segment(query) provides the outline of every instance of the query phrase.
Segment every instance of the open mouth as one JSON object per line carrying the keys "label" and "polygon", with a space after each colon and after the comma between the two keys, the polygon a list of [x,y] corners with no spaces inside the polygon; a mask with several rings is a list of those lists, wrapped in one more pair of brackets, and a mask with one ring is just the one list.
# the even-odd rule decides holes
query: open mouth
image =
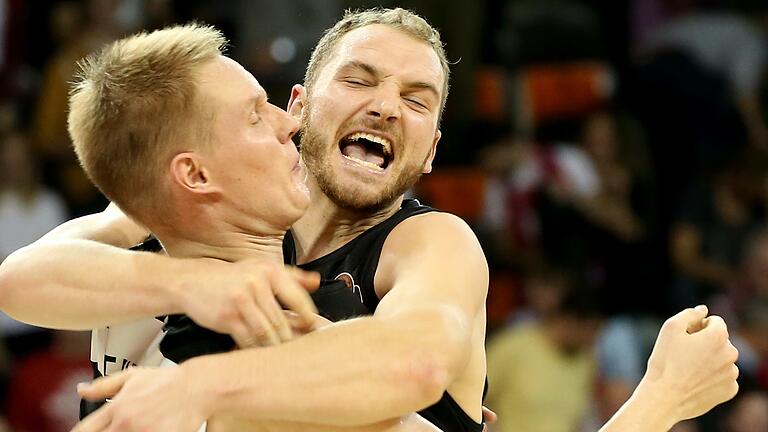
{"label": "open mouth", "polygon": [[384,171],[393,159],[392,144],[389,139],[368,133],[360,132],[356,132],[345,137],[340,140],[339,145],[342,156],[351,161],[374,170],[380,171]]}

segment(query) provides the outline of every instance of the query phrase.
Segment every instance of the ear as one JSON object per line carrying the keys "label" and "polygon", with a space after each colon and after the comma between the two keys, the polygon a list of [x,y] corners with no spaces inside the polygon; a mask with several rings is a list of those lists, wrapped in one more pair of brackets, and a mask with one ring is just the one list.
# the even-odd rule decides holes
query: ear
{"label": "ear", "polygon": [[297,84],[292,87],[290,98],[288,103],[287,112],[296,119],[301,120],[303,112],[304,106],[304,101],[306,97],[306,89],[303,85]]}
{"label": "ear", "polygon": [[441,137],[441,132],[438,128],[435,133],[434,139],[431,147],[429,155],[425,161],[424,166],[422,172],[424,174],[429,174],[432,170],[432,163],[435,157],[436,153],[436,148],[439,141]]}
{"label": "ear", "polygon": [[192,152],[183,152],[175,156],[170,163],[170,167],[172,182],[175,186],[180,188],[189,193],[201,194],[205,194],[217,192],[218,188],[213,181],[210,171],[205,167],[203,158],[199,154]]}

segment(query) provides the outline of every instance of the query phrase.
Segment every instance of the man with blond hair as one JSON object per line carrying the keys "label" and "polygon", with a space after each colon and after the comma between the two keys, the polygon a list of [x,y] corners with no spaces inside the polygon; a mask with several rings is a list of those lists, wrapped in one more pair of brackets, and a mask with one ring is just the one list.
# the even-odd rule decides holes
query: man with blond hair
{"label": "man with blond hair", "polygon": [[[430,170],[440,136],[439,123],[448,88],[448,68],[438,33],[419,17],[403,9],[373,10],[348,14],[325,34],[310,62],[305,86],[294,86],[288,111],[303,123],[302,147],[312,199],[306,215],[293,225],[286,251],[304,268],[321,270],[324,277],[345,279],[373,316],[349,319],[281,345],[194,358],[173,369],[136,369],[106,378],[80,390],[89,399],[114,395],[112,402],[79,425],[79,431],[122,430],[191,430],[196,422],[219,415],[325,425],[337,431],[342,427],[357,428],[417,411],[443,430],[481,430],[481,400],[485,381],[485,301],[489,270],[472,230],[458,218],[403,199],[403,192]],[[728,343],[724,322],[713,316],[703,325],[706,307],[687,310],[670,319],[661,333],[645,379],[629,402],[604,431],[665,430],[681,419],[698,415],[735,394],[734,348]],[[20,253],[4,271],[6,290],[14,280],[31,290],[42,281],[29,275],[29,269],[67,269],[65,258],[42,262],[41,251],[57,252],[56,246],[40,244]],[[127,261],[135,255],[92,244],[80,246],[79,256]],[[104,230],[79,228],[92,237],[116,237],[103,232],[117,219],[105,215]],[[58,294],[78,289],[70,278],[70,286],[56,286]],[[131,282],[147,287],[153,284],[133,275]],[[120,304],[106,306],[115,314],[123,313]],[[93,281],[76,281],[97,290]],[[215,272],[199,282],[210,283]]]}

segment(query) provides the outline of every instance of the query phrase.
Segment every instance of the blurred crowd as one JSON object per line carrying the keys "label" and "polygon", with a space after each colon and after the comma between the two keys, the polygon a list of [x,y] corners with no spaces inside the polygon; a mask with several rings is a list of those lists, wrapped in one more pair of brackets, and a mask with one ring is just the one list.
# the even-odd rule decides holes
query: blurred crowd
{"label": "blurred crowd", "polygon": [[[66,133],[67,95],[77,61],[104,43],[133,32],[193,20],[215,24],[230,38],[229,54],[251,70],[279,105],[287,101],[290,85],[301,82],[308,56],[324,28],[331,26],[346,7],[403,6],[422,14],[442,32],[454,74],[435,172],[425,177],[413,193],[426,203],[457,214],[470,223],[482,241],[492,271],[488,303],[488,405],[500,415],[495,431],[572,432],[596,430],[631,394],[645,370],[646,361],[663,318],[683,308],[704,303],[728,321],[732,341],[740,350],[740,396],[704,417],[678,425],[676,431],[768,432],[768,109],[768,0],[503,0],[451,1],[235,0],[208,2],[201,0],[0,0],[0,260],[65,220],[102,209],[107,204],[80,169]],[[0,431],[30,432],[67,431],[76,421],[78,400],[73,385],[91,377],[87,333],[43,331],[0,315]]]}

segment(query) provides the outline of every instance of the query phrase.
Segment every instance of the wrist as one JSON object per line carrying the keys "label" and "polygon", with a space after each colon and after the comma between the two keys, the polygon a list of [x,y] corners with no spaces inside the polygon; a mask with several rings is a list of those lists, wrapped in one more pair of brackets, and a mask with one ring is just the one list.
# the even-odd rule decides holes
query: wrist
{"label": "wrist", "polygon": [[642,419],[644,430],[655,431],[668,431],[677,423],[682,420],[680,413],[680,400],[674,396],[676,389],[665,386],[659,380],[650,378],[645,376],[638,385],[628,402],[640,415],[638,418]]}
{"label": "wrist", "polygon": [[233,381],[227,379],[226,369],[222,364],[223,356],[214,354],[193,358],[186,361],[179,366],[181,370],[181,379],[189,385],[190,398],[197,411],[204,415],[204,418],[209,419],[214,416],[226,415],[229,401],[232,395],[239,392],[242,379]]}
{"label": "wrist", "polygon": [[164,315],[186,313],[186,297],[189,290],[185,289],[190,283],[190,277],[194,278],[194,275],[190,275],[189,266],[184,259],[172,258],[160,253],[139,252],[137,257],[145,262],[137,267],[137,271],[151,276],[152,292],[159,309],[157,314]]}

